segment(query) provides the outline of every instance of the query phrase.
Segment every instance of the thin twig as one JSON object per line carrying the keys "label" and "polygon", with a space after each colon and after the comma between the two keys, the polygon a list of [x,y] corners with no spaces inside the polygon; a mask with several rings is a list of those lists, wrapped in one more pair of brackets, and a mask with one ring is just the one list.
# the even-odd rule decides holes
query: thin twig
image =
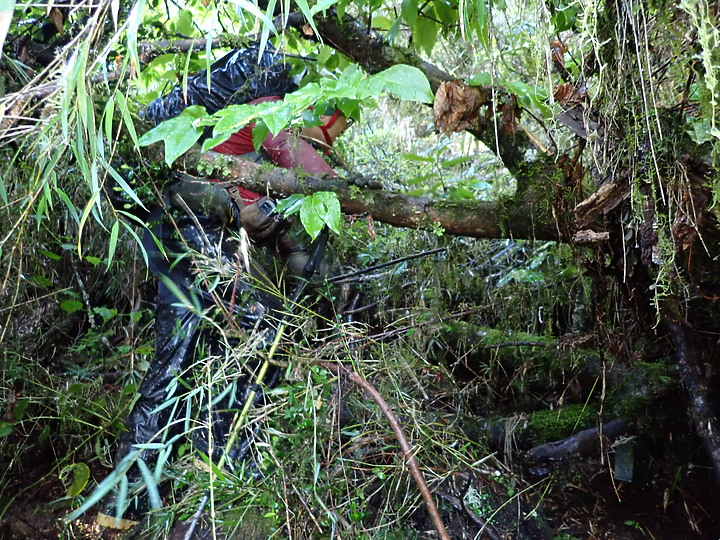
{"label": "thin twig", "polygon": [[363,342],[375,341],[391,337],[418,328],[424,327],[429,325],[443,322],[449,320],[457,319],[472,314],[477,313],[480,309],[471,309],[454,313],[438,319],[433,319],[414,324],[362,338],[355,339],[349,342],[352,345]]}
{"label": "thin twig", "polygon": [[367,392],[380,409],[393,430],[402,450],[409,469],[420,491],[439,537],[444,540],[451,540],[443,523],[432,495],[425,481],[417,461],[398,420],[382,396],[373,385],[356,372],[347,368],[341,364],[326,362],[319,362],[322,366],[337,375],[344,374],[353,382]]}
{"label": "thin twig", "polygon": [[521,347],[548,346],[554,346],[554,344],[542,342],[528,341],[513,341],[509,342],[505,342],[489,345],[484,346],[484,348],[489,349],[493,349],[507,347]]}
{"label": "thin twig", "polygon": [[360,270],[328,279],[328,282],[333,283],[341,282],[350,279],[354,277],[393,265],[401,263],[406,261],[441,252],[447,251],[449,247],[442,247],[413,254],[386,262],[384,263],[364,268]]}

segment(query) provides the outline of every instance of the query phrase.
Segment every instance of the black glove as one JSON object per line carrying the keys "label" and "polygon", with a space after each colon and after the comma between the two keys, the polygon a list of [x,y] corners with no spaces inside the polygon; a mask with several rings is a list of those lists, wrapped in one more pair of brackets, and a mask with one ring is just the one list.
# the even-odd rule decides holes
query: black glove
{"label": "black glove", "polygon": [[384,189],[382,182],[374,175],[369,175],[353,174],[348,177],[347,181],[349,185],[354,185],[361,188],[378,189]]}

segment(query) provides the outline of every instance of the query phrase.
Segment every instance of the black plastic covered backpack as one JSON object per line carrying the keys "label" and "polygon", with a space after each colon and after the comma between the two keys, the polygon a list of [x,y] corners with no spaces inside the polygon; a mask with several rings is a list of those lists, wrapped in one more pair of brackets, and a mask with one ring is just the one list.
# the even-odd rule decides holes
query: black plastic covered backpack
{"label": "black plastic covered backpack", "polygon": [[207,71],[203,70],[187,80],[187,94],[185,95],[181,86],[177,86],[169,93],[154,100],[144,111],[144,117],[156,125],[164,121],[177,116],[187,107],[191,105],[204,106],[208,113],[212,114],[230,105],[240,104],[271,95],[281,96],[298,89],[289,74],[292,67],[274,50],[266,49],[258,60],[258,46],[250,46],[230,52],[210,66],[211,80],[210,89],[207,84]]}

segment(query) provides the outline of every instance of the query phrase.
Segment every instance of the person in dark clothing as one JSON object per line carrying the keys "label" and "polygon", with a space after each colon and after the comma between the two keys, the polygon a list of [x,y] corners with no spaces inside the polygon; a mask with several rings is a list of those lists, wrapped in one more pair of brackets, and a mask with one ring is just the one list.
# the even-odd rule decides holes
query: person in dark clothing
{"label": "person in dark clothing", "polygon": [[[254,430],[242,426],[237,444],[227,447],[237,413],[254,394],[254,405],[265,399],[253,381],[261,363],[256,353],[271,344],[284,313],[280,279],[284,271],[271,271],[272,266],[303,268],[307,253],[287,239],[285,223],[272,213],[273,202],[241,186],[232,186],[232,195],[217,182],[196,179],[175,181],[164,190],[164,206],[150,211],[150,228],[143,241],[152,273],[159,279],[155,318],[156,354],[140,385],[139,397],[125,423],[127,430],[121,435],[115,463],[124,463],[131,453],[145,465],[158,460],[158,442],[171,449],[178,437],[191,429],[193,446],[204,461],[218,463],[222,455],[230,468],[248,456]],[[211,67],[212,90],[207,90],[205,71],[188,80],[187,103],[178,88],[149,105],[146,115],[155,124],[179,114],[184,106],[201,103],[210,113],[236,102],[257,103],[280,100],[295,87],[287,77],[288,69],[267,51],[257,63],[257,50],[232,51]],[[262,160],[315,175],[336,176],[334,171],[309,141],[317,140],[330,147],[347,124],[340,111],[330,111],[320,126],[303,130],[301,136],[289,131],[267,136],[257,153],[252,144],[252,125],[247,125],[213,150],[230,155],[243,155],[252,160]],[[127,508],[118,508],[118,497],[110,497],[101,508],[97,520],[101,526],[124,529],[135,525],[148,510],[148,496],[143,491],[142,465],[132,463],[125,476],[139,491],[130,490]],[[237,364],[227,376],[217,377],[211,396],[203,395],[195,372],[211,369],[226,369],[233,361]],[[270,368],[264,378],[264,386],[273,387],[279,376],[277,368]],[[247,237],[256,247],[250,260],[242,239]],[[237,329],[253,335],[250,345],[239,336]],[[187,414],[191,404],[201,411],[194,419]],[[232,350],[243,350],[241,363]],[[250,93],[243,98],[237,96],[240,88]],[[229,337],[226,328],[237,330]]]}

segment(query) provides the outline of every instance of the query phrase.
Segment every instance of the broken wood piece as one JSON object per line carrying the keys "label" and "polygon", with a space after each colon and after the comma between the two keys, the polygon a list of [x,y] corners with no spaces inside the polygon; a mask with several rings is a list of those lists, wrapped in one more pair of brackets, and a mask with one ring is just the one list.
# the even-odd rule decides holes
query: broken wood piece
{"label": "broken wood piece", "polygon": [[573,243],[580,245],[587,245],[591,244],[604,243],[609,241],[609,232],[605,231],[599,232],[588,229],[584,229],[576,232],[573,237]]}
{"label": "broken wood piece", "polygon": [[575,214],[577,227],[582,228],[589,226],[593,219],[602,213],[605,214],[617,207],[623,200],[629,196],[631,187],[628,181],[621,180],[619,181],[613,181],[602,184],[598,190],[592,195],[577,205],[574,210]]}
{"label": "broken wood piece", "polygon": [[600,450],[601,436],[612,440],[626,433],[626,423],[621,420],[614,420],[604,425],[601,433],[598,428],[593,428],[582,431],[565,439],[540,445],[529,450],[525,455],[529,460],[536,463],[545,462],[558,462],[574,456],[586,457],[594,455]]}

